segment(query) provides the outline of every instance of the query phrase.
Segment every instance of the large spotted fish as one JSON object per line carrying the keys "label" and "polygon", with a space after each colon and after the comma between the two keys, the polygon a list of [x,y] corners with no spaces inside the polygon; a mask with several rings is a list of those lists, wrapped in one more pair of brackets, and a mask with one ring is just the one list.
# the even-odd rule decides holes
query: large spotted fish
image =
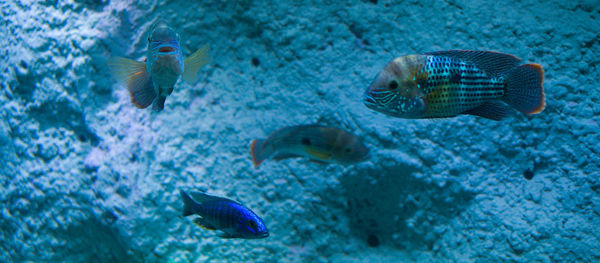
{"label": "large spotted fish", "polygon": [[494,120],[499,120],[511,114],[510,106],[527,115],[539,113],[545,108],[545,96],[543,86],[543,68],[538,64],[530,64],[520,65],[521,59],[508,54],[484,51],[469,51],[451,50],[399,57],[388,63],[367,89],[364,95],[364,102],[369,108],[392,116],[411,119],[452,117],[462,114],[475,115]]}
{"label": "large spotted fish", "polygon": [[147,56],[145,62],[137,61],[121,57],[110,59],[109,65],[113,73],[120,82],[126,85],[131,96],[131,100],[134,105],[139,108],[145,108],[152,104],[152,109],[156,111],[160,111],[164,108],[164,104],[167,96],[171,94],[178,79],[181,75],[185,81],[192,83],[196,81],[198,69],[209,62],[208,51],[208,45],[204,46],[184,60],[180,46],[180,42],[179,35],[169,26],[164,21],[160,20],[152,25],[148,37],[148,43]]}

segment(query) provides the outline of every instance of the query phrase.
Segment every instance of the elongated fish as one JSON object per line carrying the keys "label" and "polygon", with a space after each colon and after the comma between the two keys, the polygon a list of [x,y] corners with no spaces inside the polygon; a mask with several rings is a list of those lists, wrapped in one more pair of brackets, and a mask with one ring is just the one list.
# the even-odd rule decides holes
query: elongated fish
{"label": "elongated fish", "polygon": [[192,192],[188,193],[182,190],[180,193],[184,203],[183,216],[196,215],[200,216],[192,221],[203,228],[210,230],[219,230],[222,232],[219,236],[225,238],[232,238],[255,239],[268,237],[269,233],[262,219],[252,211],[241,204],[230,199],[208,195],[200,192]]}
{"label": "elongated fish", "polygon": [[119,57],[111,59],[108,64],[116,78],[125,85],[130,93],[132,103],[139,108],[145,108],[152,104],[152,109],[156,111],[160,111],[164,108],[164,104],[167,96],[171,94],[180,74],[186,82],[194,83],[197,78],[197,72],[201,67],[209,62],[209,58],[208,53],[209,49],[208,45],[203,46],[184,61],[179,43],[180,43],[179,35],[163,21],[160,20],[153,24],[149,33],[147,55],[145,63],[125,58]]}
{"label": "elongated fish", "polygon": [[363,102],[371,109],[396,117],[415,119],[422,118],[439,118],[452,117],[462,114],[474,115],[494,120],[499,120],[511,114],[510,106],[527,115],[540,113],[545,108],[545,96],[543,86],[543,68],[538,64],[530,64],[520,65],[521,59],[508,54],[484,51],[469,51],[451,50],[399,57],[388,63],[366,90]]}
{"label": "elongated fish", "polygon": [[274,132],[265,139],[256,139],[251,142],[250,153],[255,167],[259,166],[264,160],[272,156],[277,160],[287,158],[304,156],[318,161],[346,163],[360,162],[366,158],[368,154],[368,149],[357,136],[339,128],[316,125],[301,125],[282,128]]}

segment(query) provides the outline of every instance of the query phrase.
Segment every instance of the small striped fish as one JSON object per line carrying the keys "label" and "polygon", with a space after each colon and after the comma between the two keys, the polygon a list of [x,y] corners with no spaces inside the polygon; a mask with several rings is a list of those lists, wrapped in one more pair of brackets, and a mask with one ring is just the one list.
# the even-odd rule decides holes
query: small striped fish
{"label": "small striped fish", "polygon": [[256,139],[251,142],[250,149],[250,154],[255,167],[257,167],[266,159],[272,157],[277,160],[295,157],[307,157],[320,162],[335,162],[345,164],[359,162],[365,160],[368,154],[368,149],[362,142],[358,136],[339,128],[316,125],[298,125],[281,128],[275,131],[265,139]]}
{"label": "small striped fish", "polygon": [[219,230],[223,232],[219,236],[225,238],[237,238],[250,239],[265,238],[270,235],[262,219],[252,211],[241,204],[232,200],[225,198],[213,196],[198,192],[191,192],[179,191],[184,202],[183,216],[187,216],[195,214],[200,216],[193,220],[194,223],[208,230]]}
{"label": "small striped fish", "polygon": [[540,113],[545,108],[545,96],[543,86],[543,68],[538,64],[530,64],[520,65],[521,59],[508,54],[484,51],[469,51],[451,50],[399,57],[388,63],[367,89],[364,95],[364,102],[369,108],[392,116],[411,119],[452,117],[462,114],[474,115],[494,120],[499,120],[509,115],[511,111],[509,105],[527,115]]}

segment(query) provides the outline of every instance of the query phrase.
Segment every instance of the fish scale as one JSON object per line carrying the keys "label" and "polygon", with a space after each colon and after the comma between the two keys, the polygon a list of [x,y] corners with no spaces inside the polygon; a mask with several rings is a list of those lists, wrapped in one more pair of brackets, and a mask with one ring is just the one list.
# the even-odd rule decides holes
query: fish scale
{"label": "fish scale", "polygon": [[427,80],[427,84],[424,90],[426,97],[427,113],[434,117],[443,117],[454,116],[460,113],[478,106],[488,100],[499,98],[503,95],[504,82],[502,77],[496,78],[489,78],[486,73],[469,63],[448,57],[432,56],[428,56],[425,65],[421,71],[428,76]]}

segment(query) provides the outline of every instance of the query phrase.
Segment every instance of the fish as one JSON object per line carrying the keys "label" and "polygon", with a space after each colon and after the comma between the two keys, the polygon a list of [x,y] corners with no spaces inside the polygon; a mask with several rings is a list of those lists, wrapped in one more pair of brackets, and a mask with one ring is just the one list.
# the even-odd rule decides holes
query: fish
{"label": "fish", "polygon": [[210,61],[209,54],[209,46],[205,45],[184,60],[181,48],[179,34],[163,20],[159,20],[151,26],[148,36],[148,46],[146,54],[146,58],[144,62],[121,57],[112,58],[108,61],[108,65],[113,74],[118,81],[126,86],[130,94],[131,102],[138,108],[146,108],[152,104],[153,111],[163,111],[166,98],[173,92],[174,87],[180,76],[185,82],[194,83],[197,79],[197,73],[199,69]]}
{"label": "fish", "polygon": [[250,154],[255,168],[259,166],[264,160],[272,156],[276,160],[278,160],[295,157],[307,157],[316,161],[328,163],[336,162],[344,164],[359,162],[365,160],[368,154],[369,150],[362,142],[358,136],[339,128],[316,125],[299,125],[286,127],[277,130],[271,134],[265,139],[253,139],[250,145]]}
{"label": "fish", "polygon": [[263,220],[251,210],[238,202],[222,197],[213,196],[202,192],[187,192],[180,189],[180,194],[183,200],[183,216],[198,215],[193,221],[196,225],[208,230],[218,230],[221,232],[218,236],[224,238],[259,239],[269,237],[269,232]]}
{"label": "fish", "polygon": [[509,54],[490,51],[448,50],[397,57],[385,66],[364,92],[363,101],[368,108],[394,117],[411,119],[447,118],[464,114],[477,116],[497,121],[511,115],[511,107],[526,115],[539,114],[545,107],[545,95],[543,86],[544,74],[542,66],[534,63],[521,65],[521,59]]}

